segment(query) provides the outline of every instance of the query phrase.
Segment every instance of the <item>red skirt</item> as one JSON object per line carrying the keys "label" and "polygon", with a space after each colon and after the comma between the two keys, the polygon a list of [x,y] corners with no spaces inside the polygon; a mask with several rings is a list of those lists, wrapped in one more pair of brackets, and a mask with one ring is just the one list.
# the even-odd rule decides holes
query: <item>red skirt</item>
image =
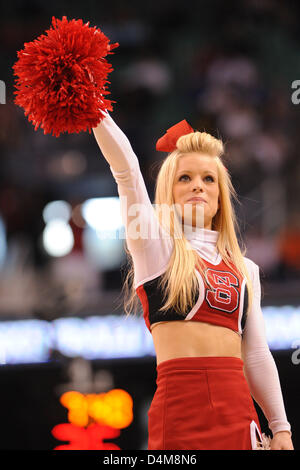
{"label": "red skirt", "polygon": [[261,441],[261,431],[259,421],[243,370],[243,360],[233,357],[183,357],[162,362],[157,367],[157,388],[148,412],[148,450],[250,450],[256,448],[256,437]]}

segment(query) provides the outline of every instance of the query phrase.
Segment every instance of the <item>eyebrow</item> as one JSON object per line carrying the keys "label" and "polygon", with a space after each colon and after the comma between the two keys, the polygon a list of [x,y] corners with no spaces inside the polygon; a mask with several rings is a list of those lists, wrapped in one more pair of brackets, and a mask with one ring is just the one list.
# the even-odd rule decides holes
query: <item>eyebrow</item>
{"label": "eyebrow", "polygon": [[[178,172],[177,175],[181,174],[182,173],[193,173],[193,171],[189,170],[182,170]],[[217,173],[213,170],[205,170],[203,172],[205,173],[209,173],[215,175],[216,177]]]}

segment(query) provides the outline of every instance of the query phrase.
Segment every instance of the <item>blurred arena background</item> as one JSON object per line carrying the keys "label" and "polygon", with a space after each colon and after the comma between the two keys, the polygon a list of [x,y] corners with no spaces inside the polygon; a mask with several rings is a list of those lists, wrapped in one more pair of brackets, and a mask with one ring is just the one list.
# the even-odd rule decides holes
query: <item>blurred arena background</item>
{"label": "blurred arena background", "polygon": [[[51,450],[62,443],[51,434],[55,425],[68,422],[68,409],[59,401],[63,393],[73,390],[85,394],[98,394],[121,388],[133,399],[133,419],[112,442],[122,449],[147,449],[147,413],[155,388],[155,359],[150,335],[139,317],[124,319],[121,290],[126,271],[126,263],[119,212],[117,186],[93,136],[86,133],[53,137],[34,130],[21,109],[13,103],[14,81],[12,66],[17,59],[17,51],[50,28],[52,16],[81,19],[101,29],[113,41],[121,45],[109,59],[115,69],[110,76],[111,99],[115,100],[113,117],[128,137],[137,155],[150,196],[153,201],[155,179],[162,156],[155,151],[155,142],[167,128],[184,118],[196,129],[205,130],[222,138],[226,144],[226,161],[241,203],[236,206],[241,229],[241,239],[247,247],[247,256],[261,266],[263,295],[262,303],[269,346],[278,367],[288,418],[291,423],[295,449],[300,449],[300,242],[300,159],[300,108],[296,81],[300,79],[300,2],[272,0],[190,1],[165,0],[150,2],[113,0],[108,2],[19,0],[1,3],[0,27],[1,98],[0,115],[0,317],[1,449]],[[263,431],[269,433],[264,417],[259,411]]]}

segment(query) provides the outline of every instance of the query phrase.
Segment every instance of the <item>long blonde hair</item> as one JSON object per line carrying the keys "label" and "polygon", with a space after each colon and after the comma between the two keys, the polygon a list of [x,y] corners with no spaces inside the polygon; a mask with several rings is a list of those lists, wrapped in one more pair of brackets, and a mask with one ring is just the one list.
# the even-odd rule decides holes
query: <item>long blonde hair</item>
{"label": "long blonde hair", "polygon": [[[248,288],[248,312],[251,307],[253,295],[253,289],[251,279],[244,261],[245,247],[241,251],[236,234],[239,229],[232,201],[238,199],[229,174],[220,157],[224,154],[224,146],[222,141],[205,132],[194,132],[180,137],[177,141],[175,150],[168,155],[162,163],[157,177],[155,191],[155,204],[154,209],[162,226],[166,223],[162,219],[163,212],[158,208],[166,204],[170,207],[175,204],[173,196],[173,186],[179,158],[186,153],[196,152],[208,155],[216,161],[218,174],[220,206],[212,221],[212,229],[219,232],[217,247],[224,262],[230,266],[234,265],[235,269],[245,277]],[[199,272],[203,275],[204,264],[196,251],[192,249],[182,230],[181,223],[171,210],[169,232],[173,240],[173,249],[166,272],[161,276],[160,285],[164,294],[164,304],[159,310],[164,312],[171,308],[181,315],[193,306],[199,287],[195,266],[197,265]],[[132,311],[136,314],[139,303],[139,299],[133,284],[134,270],[131,254],[125,244],[125,250],[128,256],[129,268],[122,290],[125,294],[124,305],[125,312],[128,316]],[[175,235],[181,231],[181,238]]]}

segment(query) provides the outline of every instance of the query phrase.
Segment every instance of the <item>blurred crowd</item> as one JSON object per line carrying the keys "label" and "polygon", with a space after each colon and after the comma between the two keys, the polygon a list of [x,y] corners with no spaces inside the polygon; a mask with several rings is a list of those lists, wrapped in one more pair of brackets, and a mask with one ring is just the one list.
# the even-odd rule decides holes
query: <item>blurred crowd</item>
{"label": "blurred crowd", "polygon": [[[275,0],[247,0],[222,2],[214,0],[191,3],[188,8],[180,1],[164,1],[143,5],[139,1],[125,2],[117,1],[104,5],[92,0],[83,5],[75,0],[70,7],[56,0],[49,5],[37,0],[16,2],[16,9],[6,4],[1,20],[1,78],[6,84],[6,105],[0,105],[0,241],[0,294],[15,295],[18,275],[20,294],[19,307],[32,290],[36,273],[49,284],[55,261],[44,252],[40,242],[44,224],[41,212],[48,201],[64,199],[74,207],[90,197],[117,195],[115,183],[92,135],[85,133],[55,137],[36,131],[13,101],[14,81],[12,67],[17,58],[16,52],[49,28],[52,16],[84,19],[102,29],[112,42],[119,42],[120,46],[109,59],[115,69],[110,76],[111,99],[115,101],[113,117],[128,137],[137,155],[150,197],[153,201],[155,180],[159,165],[165,155],[156,153],[155,142],[167,129],[184,118],[196,129],[208,131],[224,141],[226,152],[224,158],[241,203],[236,205],[242,240],[247,248],[247,256],[259,264],[266,279],[273,282],[298,282],[300,269],[300,217],[298,207],[300,196],[300,165],[298,155],[300,146],[299,119],[299,105],[292,103],[292,82],[300,78],[299,30],[297,23],[299,8],[298,2],[282,2]],[[74,248],[72,255],[83,256],[77,266],[83,278],[87,268],[79,242]],[[102,272],[94,272],[100,284]]]}

